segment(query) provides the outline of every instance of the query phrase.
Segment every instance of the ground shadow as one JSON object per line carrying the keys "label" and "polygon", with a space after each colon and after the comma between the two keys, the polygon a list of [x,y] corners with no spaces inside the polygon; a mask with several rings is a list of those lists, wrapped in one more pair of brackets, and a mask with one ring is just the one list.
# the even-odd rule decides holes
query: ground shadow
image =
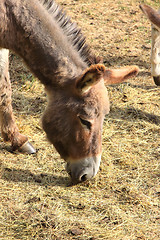
{"label": "ground shadow", "polygon": [[71,185],[71,181],[69,177],[57,176],[57,175],[45,173],[37,174],[32,173],[30,170],[18,169],[5,167],[5,168],[2,169],[1,178],[2,179],[9,182],[24,182],[33,183],[37,185],[46,186],[57,186],[66,187]]}
{"label": "ground shadow", "polygon": [[150,68],[150,63],[147,61],[142,60],[141,57],[142,56],[133,56],[127,55],[129,56],[124,55],[123,57],[123,55],[119,55],[115,56],[106,55],[103,59],[104,64],[109,67],[114,67],[115,63],[117,63],[115,64],[120,66],[129,65],[136,65],[140,68],[143,68],[141,67],[148,69]]}
{"label": "ground shadow", "polygon": [[153,82],[153,85],[140,85],[134,84],[127,82],[129,83],[124,83],[122,84],[127,84],[129,86],[133,88],[147,90],[154,90],[158,88]]}
{"label": "ground shadow", "polygon": [[25,114],[26,116],[30,115],[31,116],[35,116],[36,114],[41,115],[44,111],[46,107],[47,101],[46,96],[44,93],[43,97],[39,96],[32,98],[24,96],[24,94],[20,92],[16,92],[18,93],[14,93],[14,96],[12,96],[12,104],[14,113],[19,113],[23,112],[23,116]]}
{"label": "ground shadow", "polygon": [[[123,108],[115,107],[116,106],[112,107],[111,105],[111,110],[109,116],[110,118],[115,119],[121,119],[123,115],[123,117],[124,121],[126,118],[127,120],[128,121],[136,119],[143,120],[147,122],[149,122],[153,124],[159,125],[160,123],[160,116],[153,114],[151,114],[145,111],[143,111],[139,109],[132,107]],[[117,113],[118,111],[119,115],[115,114],[115,112]],[[130,115],[130,118],[128,118],[128,115]]]}

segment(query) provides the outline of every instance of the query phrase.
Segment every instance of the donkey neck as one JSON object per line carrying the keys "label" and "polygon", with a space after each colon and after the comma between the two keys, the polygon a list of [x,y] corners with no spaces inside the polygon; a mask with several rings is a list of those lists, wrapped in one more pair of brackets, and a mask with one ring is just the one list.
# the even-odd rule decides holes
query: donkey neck
{"label": "donkey neck", "polygon": [[2,0],[1,4],[5,3],[6,8],[6,12],[5,17],[0,12],[0,21],[6,22],[6,29],[3,29],[3,26],[0,26],[0,46],[12,50],[19,55],[20,55],[31,70],[40,80],[44,85],[55,85],[59,84],[64,85],[68,81],[66,80],[74,78],[80,74],[87,67],[87,63],[83,60],[80,54],[68,40],[63,31],[56,21],[48,12],[42,4],[37,0],[27,1],[29,0]]}

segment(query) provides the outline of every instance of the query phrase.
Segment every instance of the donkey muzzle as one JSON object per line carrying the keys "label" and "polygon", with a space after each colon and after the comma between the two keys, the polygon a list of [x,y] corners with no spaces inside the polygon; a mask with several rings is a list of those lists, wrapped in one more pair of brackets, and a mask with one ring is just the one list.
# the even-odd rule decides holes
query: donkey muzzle
{"label": "donkey muzzle", "polygon": [[76,184],[90,179],[94,177],[97,173],[99,169],[101,159],[101,155],[97,155],[99,156],[88,157],[88,158],[81,159],[75,162],[68,162],[66,166],[66,170],[71,177],[73,183]]}

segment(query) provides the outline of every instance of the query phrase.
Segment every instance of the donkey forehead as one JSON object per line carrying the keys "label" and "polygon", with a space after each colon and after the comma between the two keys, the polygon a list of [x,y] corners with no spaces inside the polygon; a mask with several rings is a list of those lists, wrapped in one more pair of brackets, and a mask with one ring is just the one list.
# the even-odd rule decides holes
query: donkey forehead
{"label": "donkey forehead", "polygon": [[49,108],[53,110],[58,108],[59,109],[63,109],[63,111],[76,112],[77,114],[81,114],[85,117],[95,117],[95,115],[103,114],[104,113],[108,112],[109,105],[108,92],[104,84],[102,83],[103,84],[98,84],[91,89],[87,94],[79,95],[75,94],[72,90],[71,88],[61,89],[60,89],[56,91],[51,90],[51,89],[47,91]]}
{"label": "donkey forehead", "polygon": [[85,117],[86,115],[86,119],[88,117],[92,118],[108,113],[109,105],[108,93],[106,88],[98,88],[94,87],[94,88],[90,90],[88,94],[78,97],[77,101],[76,108],[73,108],[73,110],[76,109],[77,113],[81,114]]}

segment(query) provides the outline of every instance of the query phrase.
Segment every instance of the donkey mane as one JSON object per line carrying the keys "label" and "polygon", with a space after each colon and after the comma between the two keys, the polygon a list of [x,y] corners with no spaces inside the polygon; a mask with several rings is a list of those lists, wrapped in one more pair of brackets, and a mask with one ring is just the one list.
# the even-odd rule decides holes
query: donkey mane
{"label": "donkey mane", "polygon": [[101,62],[101,58],[100,57],[96,57],[93,53],[92,55],[90,48],[86,42],[86,38],[83,35],[80,28],[78,28],[77,24],[71,21],[70,16],[69,18],[66,14],[58,5],[54,0],[39,0],[41,3],[52,17],[54,18],[59,26],[63,31],[64,35],[66,36],[68,40],[72,45],[79,53],[83,60],[85,62],[89,65],[94,64]]}

